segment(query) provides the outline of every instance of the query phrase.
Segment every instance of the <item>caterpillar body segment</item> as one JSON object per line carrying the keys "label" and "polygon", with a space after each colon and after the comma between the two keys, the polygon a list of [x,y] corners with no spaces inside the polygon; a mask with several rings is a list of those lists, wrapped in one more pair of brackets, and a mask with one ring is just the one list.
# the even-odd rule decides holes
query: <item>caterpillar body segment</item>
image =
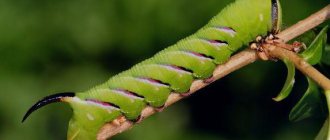
{"label": "caterpillar body segment", "polygon": [[[130,75],[134,77],[144,77],[148,78],[155,79],[160,82],[164,84],[169,85],[168,87],[173,91],[181,93],[185,92],[189,90],[190,84],[188,83],[192,83],[193,79],[192,74],[174,66],[165,64],[144,64],[142,65],[132,69]],[[183,82],[188,82],[186,83]]]}
{"label": "caterpillar body segment", "polygon": [[[233,52],[229,49],[228,48],[228,44],[225,42],[217,40],[207,40],[205,39],[203,40],[195,38],[193,38],[186,41],[178,42],[177,46],[176,44],[177,49],[179,49],[188,52],[194,52],[197,54],[202,54],[209,58],[211,58],[214,64],[221,64],[225,62],[229,58],[232,53]],[[198,78],[198,74],[194,76]]]}
{"label": "caterpillar body segment", "polygon": [[102,103],[90,100],[91,101],[81,99],[78,97],[74,97],[70,98],[65,98],[64,101],[69,103],[73,110],[73,114],[71,119],[69,123],[69,127],[67,135],[67,139],[70,140],[95,140],[98,129],[94,129],[96,128],[100,128],[104,123],[104,122],[108,122],[113,120],[122,115],[121,110],[118,108],[109,104]]}
{"label": "caterpillar body segment", "polygon": [[[238,10],[243,12],[234,12],[228,9],[231,8],[226,8],[219,14],[212,19],[209,24],[205,25],[208,27],[216,27],[220,25],[226,27],[230,27],[236,31],[236,39],[240,39],[238,40],[244,45],[246,45],[253,40],[258,36],[265,36],[268,32],[273,32],[280,29],[282,15],[281,15],[281,9],[280,4],[278,0],[271,0],[261,1],[247,0],[243,1],[236,1],[237,5],[244,5]],[[241,45],[236,45],[231,44],[229,48],[235,51],[241,48]],[[236,7],[232,5],[228,7]],[[271,7],[268,7],[270,3]],[[235,41],[231,41],[236,44]],[[212,32],[207,32],[210,33]]]}
{"label": "caterpillar body segment", "polygon": [[120,89],[95,89],[85,92],[77,93],[76,96],[77,97],[84,100],[98,102],[104,104],[110,104],[119,108],[122,113],[127,119],[132,120],[136,119],[140,114],[142,110],[146,105],[143,98],[136,96],[128,91],[127,91]]}
{"label": "caterpillar body segment", "polygon": [[[281,10],[278,0],[237,0],[225,8],[206,25],[194,34],[161,51],[153,56],[153,57],[133,66],[132,68],[112,77],[108,81],[85,92],[78,92],[71,96],[61,97],[61,101],[69,103],[73,109],[73,116],[70,120],[68,134],[68,139],[83,140],[96,139],[97,133],[101,126],[106,123],[111,121],[120,116],[125,116],[128,120],[135,121],[139,118],[143,109],[148,105],[155,107],[162,107],[166,101],[171,92],[182,93],[188,92],[193,80],[198,79],[202,80],[211,77],[214,70],[218,64],[222,64],[228,60],[231,55],[246,46],[258,36],[264,36],[271,32],[278,32],[281,20]],[[38,106],[30,109],[24,119],[35,110],[42,106]],[[43,99],[36,104],[42,103],[47,99]]]}
{"label": "caterpillar body segment", "polygon": [[[178,68],[178,69],[182,68],[182,71],[187,71],[187,73],[191,72],[190,76],[191,76],[192,79],[194,77],[198,79],[204,79],[210,77],[216,65],[214,64],[212,59],[206,56],[203,55],[205,54],[200,54],[196,52],[183,50],[185,51],[170,51],[169,49],[169,51],[156,55],[155,58],[151,58],[156,62],[159,63],[173,66]],[[181,93],[185,92],[189,89],[190,85],[189,83],[189,87],[187,87],[186,91],[182,90],[181,89]]]}
{"label": "caterpillar body segment", "polygon": [[110,89],[125,89],[132,92],[137,94],[142,97],[144,97],[145,102],[152,106],[156,107],[160,107],[163,106],[167,99],[171,91],[171,90],[168,85],[161,84],[156,81],[152,80],[153,79],[142,78],[119,76],[121,77],[115,78],[116,80],[117,81],[111,80],[108,83]]}

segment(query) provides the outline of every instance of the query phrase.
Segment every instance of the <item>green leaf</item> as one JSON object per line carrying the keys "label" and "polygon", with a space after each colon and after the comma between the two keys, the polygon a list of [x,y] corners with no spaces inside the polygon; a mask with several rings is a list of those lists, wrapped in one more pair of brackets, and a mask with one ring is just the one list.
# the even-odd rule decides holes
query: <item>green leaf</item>
{"label": "green leaf", "polygon": [[[303,42],[305,45],[310,46],[310,45],[314,40],[316,38],[317,34],[316,30],[310,30],[306,32],[295,39],[295,41]],[[293,43],[293,41],[290,42]]]}
{"label": "green leaf", "polygon": [[[323,112],[322,109],[322,98],[317,84],[309,78],[307,77],[308,84],[308,88],[301,99],[300,99],[298,103],[294,106],[289,115],[289,119],[292,121],[299,121],[306,118],[310,117],[314,114],[319,114]],[[324,60],[323,49],[326,44],[328,26],[325,26],[319,33],[305,51],[301,53],[301,56],[309,63],[313,65],[320,63],[322,59]]]}
{"label": "green leaf", "polygon": [[301,55],[306,61],[312,65],[314,65],[320,62],[322,57],[323,46],[326,44],[327,34],[328,26],[325,26],[316,37],[310,45],[305,51],[301,53]]}
{"label": "green leaf", "polygon": [[281,101],[287,97],[290,93],[292,90],[295,80],[294,78],[295,74],[295,68],[294,64],[290,61],[286,59],[281,60],[284,62],[287,68],[288,73],[287,76],[285,83],[281,91],[277,97],[273,98],[273,100],[277,101]]}
{"label": "green leaf", "polygon": [[309,78],[307,78],[308,82],[308,88],[301,99],[300,99],[298,103],[294,106],[289,115],[289,119],[292,121],[299,121],[303,119],[307,118],[311,116],[315,113],[320,112],[321,106],[321,95],[317,85],[314,81]]}
{"label": "green leaf", "polygon": [[329,128],[329,118],[327,118],[324,123],[321,129],[317,135],[315,139],[316,140],[327,140]]}
{"label": "green leaf", "polygon": [[[318,140],[328,140],[330,138],[329,127],[329,115],[328,117],[324,123],[320,131],[316,137],[315,139]],[[330,110],[330,90],[326,90],[325,93],[326,98],[328,107],[328,110]]]}
{"label": "green leaf", "polygon": [[322,63],[327,64],[325,65],[330,65],[330,44],[327,44],[324,48],[324,50],[322,58]]}

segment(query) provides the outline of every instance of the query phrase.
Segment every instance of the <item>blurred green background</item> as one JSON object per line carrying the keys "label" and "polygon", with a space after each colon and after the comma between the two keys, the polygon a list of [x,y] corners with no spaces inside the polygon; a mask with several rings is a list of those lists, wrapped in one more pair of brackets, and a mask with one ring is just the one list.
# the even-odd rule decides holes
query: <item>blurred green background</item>
{"label": "blurred green background", "polygon": [[[67,124],[71,114],[70,108],[64,104],[54,104],[36,112],[22,125],[21,120],[26,110],[35,102],[42,97],[54,93],[68,91],[80,91],[88,89],[107,80],[110,76],[128,68],[134,64],[151,56],[156,52],[174,43],[178,40],[193,33],[215,15],[227,4],[233,0],[130,0],[4,0],[0,0],[0,124],[0,140],[19,140],[23,139],[34,140],[57,140],[66,138]],[[323,122],[324,117],[317,117],[294,123],[288,121],[288,113],[306,88],[304,79],[299,73],[293,94],[283,102],[277,103],[271,100],[280,90],[286,75],[286,69],[281,62],[257,62],[229,75],[194,95],[149,118],[129,131],[115,137],[114,140],[186,140],[194,140],[245,139],[249,140],[260,139],[282,140],[287,139],[295,139],[304,140],[313,139]],[[282,0],[284,27],[288,27],[299,20],[304,18],[329,3],[327,0]]]}

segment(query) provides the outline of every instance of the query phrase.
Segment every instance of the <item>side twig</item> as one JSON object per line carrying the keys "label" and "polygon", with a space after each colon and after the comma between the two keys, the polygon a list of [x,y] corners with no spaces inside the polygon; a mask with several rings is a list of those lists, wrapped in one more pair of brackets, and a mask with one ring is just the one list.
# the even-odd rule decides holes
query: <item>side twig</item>
{"label": "side twig", "polygon": [[330,80],[325,76],[317,70],[302,58],[300,57],[295,53],[286,49],[272,45],[265,46],[265,47],[270,55],[275,58],[285,59],[289,60],[294,63],[295,67],[300,70],[303,74],[311,78],[312,79],[325,90],[330,90]]}
{"label": "side twig", "polygon": [[[322,23],[326,20],[330,18],[330,4],[318,12],[303,20],[294,25],[280,33],[276,36],[286,42],[296,37],[313,28]],[[245,50],[231,57],[231,59],[226,63],[217,67],[213,74],[215,80],[217,80],[232,72],[245,66],[257,60],[258,58],[254,51],[250,50]],[[98,140],[105,140],[115,135],[131,128],[134,124],[123,117],[120,117],[112,122],[105,124],[100,130],[97,137]],[[200,80],[195,80],[190,89],[191,94],[202,88],[206,86],[211,83],[206,83]],[[184,97],[176,93],[172,93],[165,104],[165,108],[166,107],[180,100]],[[142,120],[147,117],[157,112],[153,107],[146,107],[141,114]],[[301,71],[305,71],[305,68],[309,70],[303,73],[307,74],[311,71],[314,71],[315,69],[309,67],[308,64],[299,64],[302,61],[296,61],[299,66]],[[271,51],[272,51],[274,56],[280,56],[280,52],[284,50],[273,49],[273,47],[270,47]],[[318,84],[322,84],[329,90],[329,85],[327,80],[321,80],[324,81]],[[315,74],[316,77],[313,76],[315,81],[318,81],[321,76],[317,74]],[[295,54],[290,54],[289,56],[294,58],[299,57]]]}

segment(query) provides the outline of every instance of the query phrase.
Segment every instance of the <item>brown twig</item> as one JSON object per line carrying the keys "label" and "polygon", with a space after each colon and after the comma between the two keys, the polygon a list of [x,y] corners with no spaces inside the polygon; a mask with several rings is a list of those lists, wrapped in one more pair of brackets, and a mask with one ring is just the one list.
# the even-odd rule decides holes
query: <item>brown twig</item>
{"label": "brown twig", "polygon": [[300,57],[295,53],[286,49],[272,45],[266,45],[265,48],[267,52],[268,50],[269,55],[270,55],[275,58],[286,59],[294,63],[295,67],[300,70],[303,74],[311,78],[312,79],[325,90],[330,90],[330,80],[322,74],[307,62],[302,58]]}
{"label": "brown twig", "polygon": [[[330,4],[320,11],[301,21],[280,33],[276,36],[286,42],[290,40],[313,28],[322,23],[330,17]],[[258,58],[255,52],[251,50],[245,50],[231,57],[229,61],[226,63],[217,67],[213,74],[215,80],[219,79],[230,73],[247,65],[257,60]],[[105,140],[132,127],[133,123],[127,120],[123,117],[121,117],[110,123],[105,124],[100,130],[97,137],[98,140]],[[292,59],[297,59],[297,67],[306,74],[309,74],[310,72],[315,73],[314,69],[296,58],[296,54],[292,54],[282,50],[270,47],[271,51],[274,56],[283,57],[289,57]],[[191,87],[189,93],[193,93],[202,88],[206,86],[211,83],[206,83],[200,80],[196,80]],[[180,100],[184,97],[176,93],[172,93],[165,104],[165,108],[166,107]],[[141,114],[142,120],[147,117],[157,112],[153,107],[146,107]],[[317,82],[328,89],[329,84],[320,74],[314,74],[311,76],[315,81],[319,81],[320,78],[322,82]],[[283,56],[279,53],[284,53],[288,55]]]}
{"label": "brown twig", "polygon": [[307,18],[299,22],[277,35],[280,38],[285,42],[289,41],[293,39],[307,31],[317,26],[330,18],[330,4],[328,5],[319,11],[313,14]]}

